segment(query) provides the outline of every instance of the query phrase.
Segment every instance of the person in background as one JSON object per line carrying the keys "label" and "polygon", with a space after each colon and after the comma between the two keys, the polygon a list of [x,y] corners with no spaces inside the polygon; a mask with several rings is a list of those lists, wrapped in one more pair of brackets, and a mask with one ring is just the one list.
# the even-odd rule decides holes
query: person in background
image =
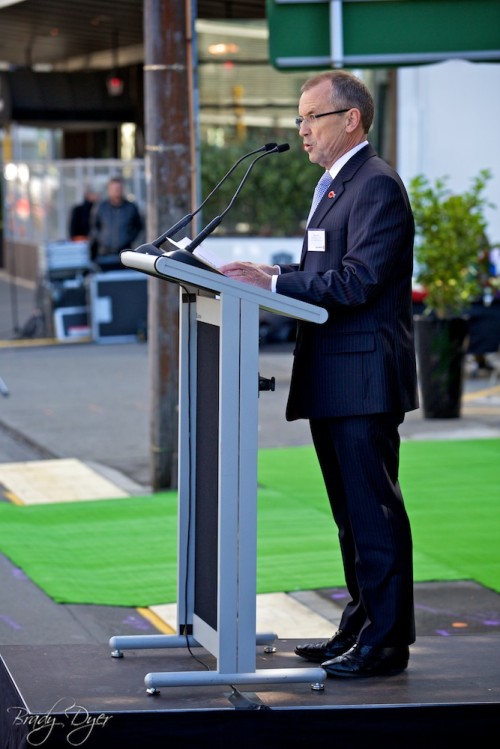
{"label": "person in background", "polygon": [[[415,640],[412,545],[411,529],[399,482],[400,425],[406,412],[418,408],[412,305],[414,221],[407,193],[399,175],[375,153],[367,138],[375,113],[371,93],[362,81],[345,70],[320,73],[303,84],[296,123],[309,161],[322,167],[322,196],[310,210],[300,263],[271,265],[232,261],[219,269],[231,278],[326,308],[330,316],[322,326],[299,321],[286,414],[287,420],[307,418],[338,534],[349,600],[342,613],[339,629],[329,640],[298,645],[294,652],[304,659],[320,663],[328,676],[346,678],[385,675],[403,671],[409,663],[409,647]],[[319,528],[318,533],[328,533],[328,528]]]}
{"label": "person in background", "polygon": [[86,187],[84,195],[83,202],[73,206],[70,214],[69,229],[69,236],[73,241],[84,240],[89,237],[91,222],[91,214],[92,210],[99,198],[99,194],[89,187]]}
{"label": "person in background", "polygon": [[478,270],[482,291],[481,297],[475,300],[470,312],[469,329],[469,348],[472,352],[474,367],[471,373],[473,377],[480,376],[482,372],[488,375],[496,371],[496,367],[489,359],[489,354],[494,354],[500,351],[500,332],[498,318],[490,308],[500,302],[499,284],[497,280],[498,272],[497,268],[500,257],[500,249],[491,246],[486,235],[484,235],[484,245],[479,252],[478,263]]}
{"label": "person in background", "polygon": [[107,198],[101,201],[91,215],[91,259],[99,262],[100,258],[107,256],[118,256],[121,251],[127,248],[132,248],[143,228],[143,221],[138,208],[134,202],[127,199],[124,195],[123,183],[120,177],[113,177],[108,181],[107,190]]}

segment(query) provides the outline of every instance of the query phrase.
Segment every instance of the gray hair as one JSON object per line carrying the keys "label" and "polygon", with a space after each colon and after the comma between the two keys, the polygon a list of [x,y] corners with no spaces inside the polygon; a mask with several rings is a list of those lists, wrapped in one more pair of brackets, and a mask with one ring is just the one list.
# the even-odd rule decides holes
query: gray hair
{"label": "gray hair", "polygon": [[359,109],[361,116],[361,122],[366,133],[368,133],[373,121],[374,113],[374,103],[372,95],[367,86],[358,78],[349,72],[342,70],[334,70],[317,74],[307,80],[301,87],[301,94],[309,90],[324,81],[330,81],[332,89],[332,103],[335,108],[355,108]]}

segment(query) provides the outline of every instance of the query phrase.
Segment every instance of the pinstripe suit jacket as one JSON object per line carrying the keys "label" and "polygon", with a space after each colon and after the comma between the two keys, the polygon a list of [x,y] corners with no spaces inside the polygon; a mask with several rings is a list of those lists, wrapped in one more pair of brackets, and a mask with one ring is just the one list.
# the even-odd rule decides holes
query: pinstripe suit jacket
{"label": "pinstripe suit jacket", "polygon": [[340,171],[314,213],[308,228],[325,230],[325,251],[310,251],[306,230],[300,265],[282,265],[276,289],[280,293],[323,307],[330,313],[327,322],[322,325],[299,322],[286,416],[287,420],[410,411],[418,407],[411,292],[413,261],[414,222],[406,190],[398,174],[367,145],[353,156]]}

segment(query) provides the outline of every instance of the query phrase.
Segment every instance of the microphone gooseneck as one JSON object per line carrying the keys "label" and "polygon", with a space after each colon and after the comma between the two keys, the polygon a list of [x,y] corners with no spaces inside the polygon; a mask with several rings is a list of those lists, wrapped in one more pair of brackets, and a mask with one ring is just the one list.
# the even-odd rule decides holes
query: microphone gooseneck
{"label": "microphone gooseneck", "polygon": [[266,143],[265,145],[246,154],[239,158],[222,178],[198,207],[192,212],[187,214],[169,229],[151,243],[152,246],[158,248],[168,239],[173,237],[177,233],[191,222],[194,217],[198,214],[210,199],[220,188],[243,160],[258,153],[264,152],[264,155],[269,152],[273,151],[278,147],[276,143]]}
{"label": "microphone gooseneck", "polygon": [[[219,225],[224,217],[233,206],[256,163],[264,157],[274,153],[281,153],[287,151],[290,147],[288,143],[278,145],[274,143],[268,143],[258,149],[242,156],[231,168],[196,210],[186,216],[160,237],[152,242],[141,245],[134,252],[157,256],[166,256],[172,259],[191,265],[218,272],[216,268],[212,268],[192,253]],[[211,220],[207,226],[185,247],[178,247],[171,251],[165,252],[159,248],[162,243],[166,241],[176,244],[171,236],[188,224],[235,169],[243,160],[257,153],[259,154],[251,163],[239,184],[229,203],[222,213]]]}
{"label": "microphone gooseneck", "polygon": [[239,184],[230,202],[221,214],[212,219],[209,223],[184,249],[185,252],[191,253],[217,228],[226,214],[231,209],[256,163],[261,159],[271,154],[284,152],[290,149],[289,144],[285,143],[280,145],[272,144],[273,148],[262,153],[253,160]]}

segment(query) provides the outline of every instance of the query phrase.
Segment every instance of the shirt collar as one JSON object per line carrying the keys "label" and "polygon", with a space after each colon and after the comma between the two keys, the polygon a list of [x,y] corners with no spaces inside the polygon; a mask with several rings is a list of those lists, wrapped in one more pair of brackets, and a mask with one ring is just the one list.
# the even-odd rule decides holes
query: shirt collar
{"label": "shirt collar", "polygon": [[333,180],[337,175],[341,169],[348,161],[352,156],[368,144],[367,139],[354,147],[341,156],[333,165],[330,169],[330,174]]}

